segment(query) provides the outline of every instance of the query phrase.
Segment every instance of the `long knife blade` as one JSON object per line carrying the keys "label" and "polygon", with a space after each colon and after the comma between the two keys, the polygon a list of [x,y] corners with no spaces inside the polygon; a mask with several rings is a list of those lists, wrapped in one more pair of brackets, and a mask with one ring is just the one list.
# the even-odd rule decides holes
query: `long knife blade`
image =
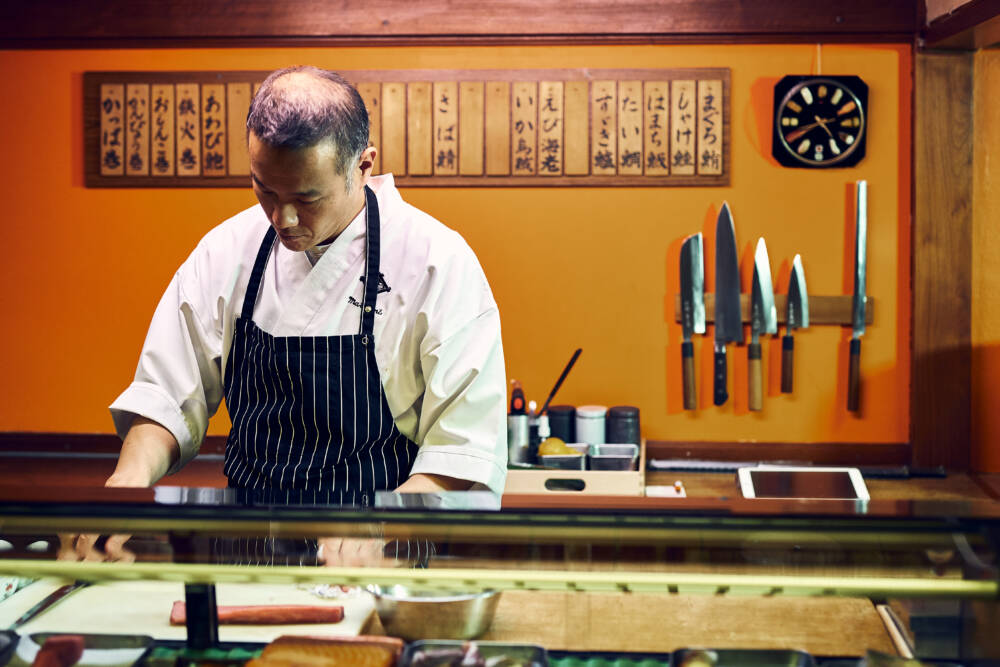
{"label": "long knife blade", "polygon": [[856,182],[856,230],[854,287],[852,315],[853,332],[850,344],[849,377],[848,384],[848,411],[858,411],[860,403],[860,367],[861,337],[865,331],[865,325],[867,298],[866,293],[866,256],[867,234],[867,183],[864,179]]}
{"label": "long knife blade", "polygon": [[769,261],[765,240],[761,237],[756,245],[751,293],[751,342],[748,348],[748,387],[749,393],[748,404],[749,410],[758,411],[762,409],[762,358],[759,337],[761,333],[777,333],[777,319]]}
{"label": "long knife blade", "polygon": [[62,586],[49,594],[19,617],[8,629],[15,630],[45,611],[65,598],[73,592],[89,585],[89,582],[78,581],[73,583]]}
{"label": "long knife blade", "polygon": [[798,328],[807,328],[809,324],[809,315],[808,294],[801,256],[797,253],[793,259],[787,299],[787,331],[782,340],[782,372],[781,389],[782,393],[791,393],[793,389],[794,367],[794,344],[793,331]]}
{"label": "long knife blade", "polygon": [[684,410],[695,410],[697,405],[695,385],[693,344],[691,340],[693,333],[705,334],[704,284],[703,238],[700,232],[686,238],[681,247],[680,261],[681,309],[683,343],[681,347],[682,357],[683,391]]}
{"label": "long knife blade", "polygon": [[727,379],[726,343],[743,341],[742,315],[740,301],[740,278],[733,220],[728,203],[724,203],[717,217],[715,248],[715,271],[716,283],[715,306],[714,377],[714,405],[722,405],[728,400]]}

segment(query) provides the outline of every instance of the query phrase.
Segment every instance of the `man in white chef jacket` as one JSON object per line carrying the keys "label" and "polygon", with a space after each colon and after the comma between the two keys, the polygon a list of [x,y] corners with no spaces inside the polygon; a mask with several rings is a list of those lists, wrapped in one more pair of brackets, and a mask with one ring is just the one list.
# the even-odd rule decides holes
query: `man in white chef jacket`
{"label": "man in white chef jacket", "polygon": [[299,66],[270,74],[252,101],[247,122],[252,184],[259,203],[210,230],[175,274],[155,311],[132,383],[110,407],[123,447],[108,486],[147,486],[182,467],[198,453],[210,418],[224,397],[234,425],[227,442],[225,469],[231,487],[320,492],[351,502],[369,503],[375,491],[428,492],[479,487],[501,494],[506,475],[505,378],[498,309],[475,254],[458,234],[403,201],[390,175],[372,176],[376,148],[369,145],[367,112],[357,91],[334,72]]}

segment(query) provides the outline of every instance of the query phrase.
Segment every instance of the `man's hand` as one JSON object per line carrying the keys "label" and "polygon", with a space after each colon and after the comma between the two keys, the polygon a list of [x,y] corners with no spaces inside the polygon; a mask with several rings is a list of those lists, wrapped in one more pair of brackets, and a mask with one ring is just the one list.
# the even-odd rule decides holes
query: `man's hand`
{"label": "man's hand", "polygon": [[[115,470],[105,483],[105,488],[120,487],[143,488],[150,487],[164,475],[179,457],[179,445],[169,430],[156,422],[140,416],[136,416],[125,437]],[[135,554],[124,547],[131,535],[110,535],[100,549],[98,534],[59,534],[60,547],[57,553],[57,560],[111,562],[134,562]]]}
{"label": "man's hand", "polygon": [[60,545],[57,555],[57,560],[72,561],[105,562],[135,562],[135,554],[124,546],[131,536],[127,535],[113,535],[108,537],[103,546],[103,551],[97,547],[100,536],[96,534],[59,534]]}
{"label": "man's hand", "polygon": [[331,567],[397,567],[398,563],[392,558],[385,558],[382,553],[386,541],[381,538],[337,538],[329,537],[318,539],[318,545],[317,560],[320,565]]}

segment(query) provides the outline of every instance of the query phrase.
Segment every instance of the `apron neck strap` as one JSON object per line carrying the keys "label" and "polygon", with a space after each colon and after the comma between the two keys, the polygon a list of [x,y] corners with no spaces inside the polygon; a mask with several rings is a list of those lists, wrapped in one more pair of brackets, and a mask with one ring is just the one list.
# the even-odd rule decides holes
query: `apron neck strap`
{"label": "apron neck strap", "polygon": [[361,318],[361,335],[370,337],[374,328],[375,307],[379,284],[382,279],[380,270],[380,217],[377,199],[371,188],[365,184],[366,208],[366,267],[364,281],[364,294]]}

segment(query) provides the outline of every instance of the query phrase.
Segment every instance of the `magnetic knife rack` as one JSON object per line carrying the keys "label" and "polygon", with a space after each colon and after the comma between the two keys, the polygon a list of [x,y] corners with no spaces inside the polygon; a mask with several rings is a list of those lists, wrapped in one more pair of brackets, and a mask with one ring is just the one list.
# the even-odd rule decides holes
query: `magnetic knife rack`
{"label": "magnetic knife rack", "polygon": [[[832,325],[851,326],[853,322],[853,295],[817,296],[809,295],[809,325]],[[778,323],[782,325],[786,323],[787,315],[787,295],[775,295],[775,305],[778,317]],[[706,323],[714,323],[715,293],[704,293],[704,299]],[[749,323],[751,318],[750,301],[750,294],[741,294],[741,318],[744,323]],[[868,296],[866,304],[866,324],[873,323],[874,306],[875,298]],[[678,323],[682,321],[681,298],[679,294],[675,296],[675,319]]]}

